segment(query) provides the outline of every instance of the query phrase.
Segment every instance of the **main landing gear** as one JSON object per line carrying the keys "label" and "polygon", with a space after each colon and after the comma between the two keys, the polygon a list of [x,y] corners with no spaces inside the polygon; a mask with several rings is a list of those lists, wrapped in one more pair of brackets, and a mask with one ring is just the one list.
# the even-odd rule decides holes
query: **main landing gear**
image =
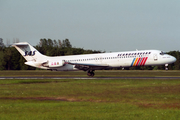
{"label": "main landing gear", "polygon": [[92,77],[96,74],[94,74],[94,70],[88,70],[87,75],[91,77]]}

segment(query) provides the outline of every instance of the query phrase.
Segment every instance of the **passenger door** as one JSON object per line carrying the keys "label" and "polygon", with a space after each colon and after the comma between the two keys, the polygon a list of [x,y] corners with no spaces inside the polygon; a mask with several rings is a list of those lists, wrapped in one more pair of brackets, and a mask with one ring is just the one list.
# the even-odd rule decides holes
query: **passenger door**
{"label": "passenger door", "polygon": [[158,58],[157,54],[154,54],[153,56],[155,62],[156,60],[157,62]]}

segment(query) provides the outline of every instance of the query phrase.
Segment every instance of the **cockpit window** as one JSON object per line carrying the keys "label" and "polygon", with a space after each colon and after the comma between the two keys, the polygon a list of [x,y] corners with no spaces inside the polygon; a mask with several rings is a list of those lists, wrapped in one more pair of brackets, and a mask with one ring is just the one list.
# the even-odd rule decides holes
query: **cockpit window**
{"label": "cockpit window", "polygon": [[160,55],[164,55],[166,53],[162,51],[161,51]]}

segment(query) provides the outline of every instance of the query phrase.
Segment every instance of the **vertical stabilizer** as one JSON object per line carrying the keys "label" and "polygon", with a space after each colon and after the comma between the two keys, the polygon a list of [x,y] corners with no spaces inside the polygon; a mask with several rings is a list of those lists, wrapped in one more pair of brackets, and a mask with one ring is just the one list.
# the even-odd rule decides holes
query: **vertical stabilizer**
{"label": "vertical stabilizer", "polygon": [[28,61],[37,62],[41,62],[45,61],[43,59],[46,57],[43,55],[32,46],[28,43],[26,42],[21,42],[19,43],[15,43],[11,46],[15,47],[26,60],[26,61],[30,62]]}

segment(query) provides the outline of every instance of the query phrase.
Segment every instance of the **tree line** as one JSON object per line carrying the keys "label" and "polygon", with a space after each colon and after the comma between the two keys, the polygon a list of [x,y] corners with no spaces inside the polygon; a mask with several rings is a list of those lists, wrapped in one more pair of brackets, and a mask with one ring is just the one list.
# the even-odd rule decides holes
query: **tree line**
{"label": "tree line", "polygon": [[[35,46],[34,47],[41,53],[48,56],[61,56],[70,55],[87,54],[98,53],[102,53],[102,51],[96,50],[86,50],[82,48],[80,48],[72,47],[71,43],[70,43],[69,39],[61,40],[41,39],[40,38],[39,44],[38,44]],[[26,62],[26,61],[23,57],[15,48],[10,46],[11,45],[5,45],[2,38],[0,38],[0,70],[33,70],[38,69],[33,67],[25,65],[24,62]],[[15,39],[14,42],[16,42]],[[9,41],[8,42],[9,44]]]}
{"label": "tree line", "polygon": [[[69,40],[70,39],[60,40],[42,39],[40,39],[39,44],[38,44],[35,46],[34,47],[41,53],[48,56],[59,56],[72,55],[87,54],[98,53],[102,53],[106,51],[92,50],[86,50],[82,48],[77,48],[72,46]],[[2,38],[0,38],[0,70],[33,70],[38,69],[33,67],[25,65],[24,62],[26,62],[25,60],[15,48],[8,45],[5,45]],[[175,57],[176,57],[177,61],[175,63],[171,64],[170,64],[168,68],[171,70],[179,70],[180,68],[180,52],[178,51],[171,51],[166,54],[169,54]],[[161,66],[150,66],[132,67],[126,68],[124,69],[137,70],[164,70],[165,68],[165,66],[163,65]]]}

